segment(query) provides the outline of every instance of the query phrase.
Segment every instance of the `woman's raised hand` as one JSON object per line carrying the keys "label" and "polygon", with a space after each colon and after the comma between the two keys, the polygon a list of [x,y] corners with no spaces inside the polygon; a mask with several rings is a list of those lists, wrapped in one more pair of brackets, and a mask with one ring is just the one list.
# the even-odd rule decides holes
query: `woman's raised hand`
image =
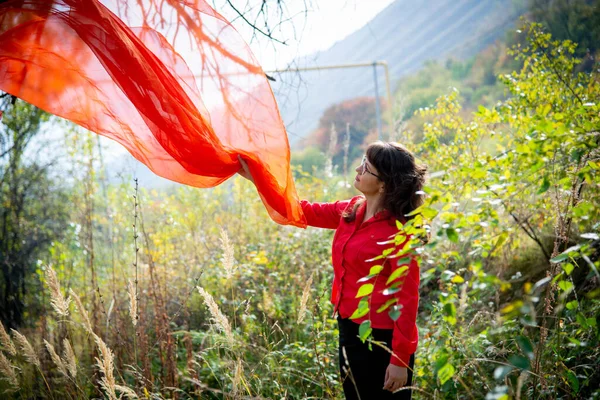
{"label": "woman's raised hand", "polygon": [[255,182],[254,181],[248,167],[247,163],[242,159],[240,155],[238,155],[238,159],[242,167],[239,171],[238,169],[238,174],[247,179],[253,182]]}

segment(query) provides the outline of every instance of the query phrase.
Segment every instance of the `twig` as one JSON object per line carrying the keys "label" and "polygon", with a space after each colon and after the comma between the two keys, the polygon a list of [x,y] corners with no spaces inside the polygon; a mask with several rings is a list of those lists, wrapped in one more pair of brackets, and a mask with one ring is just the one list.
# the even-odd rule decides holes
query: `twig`
{"label": "twig", "polygon": [[[272,33],[267,33],[262,30],[259,28],[253,23],[246,18],[246,16],[235,7],[230,0],[227,0],[228,5],[239,15],[242,19],[243,20],[256,31],[260,33],[266,37],[274,41],[284,45],[288,44],[283,41],[277,39],[270,34]],[[262,8],[261,11],[262,13]]]}

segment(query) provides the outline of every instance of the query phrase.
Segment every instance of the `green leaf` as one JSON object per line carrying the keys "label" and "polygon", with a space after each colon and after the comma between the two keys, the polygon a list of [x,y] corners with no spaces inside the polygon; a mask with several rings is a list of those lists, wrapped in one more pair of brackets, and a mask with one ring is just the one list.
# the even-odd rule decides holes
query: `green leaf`
{"label": "green leaf", "polygon": [[451,228],[447,228],[446,230],[446,234],[449,240],[455,243],[458,243],[459,239],[458,235],[455,229]]}
{"label": "green leaf", "polygon": [[400,259],[396,262],[397,267],[398,266],[406,264],[409,264],[412,259],[411,257],[404,257]]}
{"label": "green leaf", "polygon": [[408,216],[413,216],[419,214],[420,214],[424,217],[423,218],[431,220],[432,219],[438,214],[438,211],[432,208],[428,207],[421,207],[414,210],[408,214],[405,215]]}
{"label": "green leaf", "polygon": [[538,188],[537,194],[541,194],[545,192],[549,189],[550,185],[550,183],[547,176],[544,176],[542,184],[539,189]]}
{"label": "green leaf", "polygon": [[400,317],[401,313],[402,306],[400,305],[394,305],[388,313],[388,314],[393,321],[395,321]]}
{"label": "green leaf", "polygon": [[567,275],[570,275],[574,269],[574,265],[570,263],[566,263],[562,265],[563,270],[564,270]]}
{"label": "green leaf", "polygon": [[573,310],[577,308],[578,306],[578,301],[576,300],[574,300],[569,302],[565,305],[568,310]]}
{"label": "green leaf", "polygon": [[361,283],[366,282],[373,278],[377,276],[377,274],[373,275],[374,274],[371,274],[357,280],[357,283]]}
{"label": "green leaf", "polygon": [[382,256],[385,257],[386,257],[394,251],[394,248],[389,248],[384,250],[383,249]]}
{"label": "green leaf", "polygon": [[408,270],[408,266],[405,265],[393,271],[390,275],[386,283],[386,285],[390,285],[389,284],[402,276],[404,276]]}
{"label": "green leaf", "polygon": [[441,384],[443,385],[444,383],[450,379],[451,379],[455,372],[455,369],[451,364],[447,363],[445,365],[438,370],[437,374]]}
{"label": "green leaf", "polygon": [[445,352],[441,353],[437,353],[439,354],[437,360],[436,358],[433,364],[435,369],[435,370],[439,370],[441,368],[447,363],[450,356]]}
{"label": "green leaf", "polygon": [[559,288],[565,292],[571,292],[569,291],[573,288],[573,284],[570,281],[562,280],[558,282],[558,284]]}
{"label": "green leaf", "polygon": [[509,365],[504,365],[497,367],[494,371],[494,378],[498,380],[504,379],[513,369],[513,367]]}
{"label": "green leaf", "polygon": [[533,287],[532,291],[535,291],[540,288],[544,286],[549,282],[551,281],[551,278],[549,277],[545,277],[547,278],[543,278],[535,283]]}
{"label": "green leaf", "polygon": [[521,350],[529,359],[533,360],[534,356],[534,350],[533,346],[531,342],[527,337],[523,336],[517,336],[516,340]]}
{"label": "green leaf", "polygon": [[508,360],[510,364],[517,368],[522,369],[529,369],[530,365],[529,359],[520,355],[511,355]]}
{"label": "green leaf", "polygon": [[383,291],[383,295],[387,296],[390,295],[394,294],[400,291],[402,287],[400,286],[394,286],[387,288]]}
{"label": "green leaf", "polygon": [[360,324],[359,329],[359,336],[362,342],[364,343],[372,332],[371,323],[369,320],[365,320]]}
{"label": "green leaf", "polygon": [[517,300],[500,309],[500,312],[505,315],[511,314],[518,310],[519,308],[523,306],[523,302],[521,300]]}
{"label": "green leaf", "polygon": [[550,260],[551,263],[558,263],[563,261],[569,258],[568,254],[564,253],[562,253],[558,255]]}
{"label": "green leaf", "polygon": [[350,319],[357,319],[362,317],[368,313],[369,311],[369,305],[367,299],[362,299],[359,303],[357,308],[350,317]]}
{"label": "green leaf", "polygon": [[383,266],[381,265],[375,265],[370,268],[369,275],[374,275],[378,274],[383,270]]}
{"label": "green leaf", "polygon": [[397,299],[393,298],[385,302],[376,312],[379,313],[383,312],[393,304],[397,303]]}
{"label": "green leaf", "polygon": [[445,314],[444,319],[452,325],[455,325],[457,321],[456,318],[456,309],[453,303],[446,303],[443,308]]}
{"label": "green leaf", "polygon": [[576,162],[580,162],[581,158],[585,152],[585,151],[581,149],[576,148],[572,150],[571,155],[571,159]]}
{"label": "green leaf", "polygon": [[495,244],[495,248],[497,249],[507,240],[508,236],[508,232],[504,231],[506,232],[502,232],[498,238]]}
{"label": "green leaf", "polygon": [[597,233],[593,233],[592,232],[588,233],[584,233],[579,236],[584,239],[596,240],[600,239],[600,237]]}
{"label": "green leaf", "polygon": [[368,313],[369,309],[362,309],[358,308],[358,309],[354,311],[354,312],[350,317],[350,319],[356,319],[360,318],[364,316]]}
{"label": "green leaf", "polygon": [[361,283],[366,282],[372,279],[378,275],[383,269],[383,265],[375,265],[370,268],[369,275],[368,275],[357,280],[357,283]]}
{"label": "green leaf", "polygon": [[358,292],[356,296],[356,298],[360,298],[368,295],[372,293],[374,288],[374,285],[369,283],[365,284],[363,284],[358,290]]}
{"label": "green leaf", "polygon": [[570,256],[569,253],[575,252],[579,250],[581,247],[581,245],[576,245],[571,247],[570,247],[560,254],[550,260],[550,262],[555,263],[557,263],[565,260],[570,257],[576,255],[574,254]]}
{"label": "green leaf", "polygon": [[540,110],[540,112],[538,114],[542,116],[546,116],[551,110],[551,108],[552,108],[550,104],[545,104]]}
{"label": "green leaf", "polygon": [[436,216],[438,215],[438,211],[432,208],[426,207],[421,210],[421,214],[425,219],[432,220]]}
{"label": "green leaf", "polygon": [[574,390],[575,393],[578,393],[580,388],[578,380],[576,375],[572,370],[568,370],[566,374],[566,377],[570,387]]}
{"label": "green leaf", "polygon": [[581,325],[581,327],[585,329],[589,328],[589,325],[587,320],[585,316],[580,312],[578,314],[577,312],[576,318],[577,322]]}

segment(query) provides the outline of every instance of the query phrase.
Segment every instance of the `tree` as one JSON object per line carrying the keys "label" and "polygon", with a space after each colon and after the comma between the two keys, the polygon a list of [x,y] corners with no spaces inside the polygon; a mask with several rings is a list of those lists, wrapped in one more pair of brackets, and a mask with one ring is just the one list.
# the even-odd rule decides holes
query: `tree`
{"label": "tree", "polygon": [[[348,160],[351,162],[360,156],[364,150],[364,144],[368,136],[373,133],[376,127],[375,99],[370,97],[364,97],[347,100],[331,106],[324,112],[319,121],[318,128],[308,136],[304,143],[305,147],[314,146],[323,152],[327,150],[330,142],[332,131],[337,135],[336,141],[337,145],[333,153],[333,164],[341,167],[343,163],[344,152],[343,148],[345,141],[346,129],[346,125],[349,124],[350,134],[350,140]],[[333,125],[336,129],[331,129]]]}
{"label": "tree", "polygon": [[40,109],[20,101],[6,103],[3,115],[3,125],[0,129],[0,269],[2,273],[2,280],[0,284],[0,296],[2,303],[0,310],[0,319],[9,327],[15,327],[22,324],[25,307],[25,295],[30,286],[25,283],[37,269],[37,256],[53,240],[59,239],[66,219],[61,193],[55,190],[55,185],[48,175],[48,168],[52,163],[42,164],[27,151],[33,139],[39,131],[43,122],[48,119],[48,115]]}
{"label": "tree", "polygon": [[569,40],[577,44],[575,55],[582,57],[588,54],[592,56],[600,49],[600,2],[597,0],[530,0],[530,7],[531,19],[544,25],[556,40]]}
{"label": "tree", "polygon": [[[528,39],[528,46],[516,46],[512,53],[523,62],[521,70],[499,76],[512,96],[491,108],[481,107],[469,118],[463,118],[456,91],[439,99],[435,107],[423,111],[431,120],[424,128],[423,141],[415,145],[419,154],[441,178],[430,182],[428,203],[420,210],[422,218],[433,221],[435,236],[428,248],[431,265],[441,265],[438,301],[433,296],[426,344],[431,362],[424,372],[429,382],[420,388],[438,390],[453,398],[468,393],[472,398],[494,397],[556,398],[557,393],[579,398],[597,395],[598,359],[597,313],[600,280],[598,254],[600,144],[598,137],[600,88],[597,69],[590,73],[576,72],[580,59],[575,57],[576,45],[569,41],[555,41],[537,23],[524,26]],[[495,361],[493,377],[478,379],[490,358]],[[480,306],[487,303],[491,309],[496,304],[498,317]],[[423,274],[426,282],[435,276],[433,268]],[[520,288],[515,273],[525,281]],[[533,260],[522,261],[529,254]],[[467,375],[477,381],[466,381]]]}

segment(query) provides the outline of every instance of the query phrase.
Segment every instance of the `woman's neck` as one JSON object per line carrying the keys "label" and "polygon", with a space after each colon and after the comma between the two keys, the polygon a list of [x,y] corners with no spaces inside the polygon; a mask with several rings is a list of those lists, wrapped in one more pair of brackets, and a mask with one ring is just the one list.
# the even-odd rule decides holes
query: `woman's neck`
{"label": "woman's neck", "polygon": [[374,215],[383,210],[383,196],[379,193],[375,195],[365,195],[366,201],[366,208],[363,220],[363,222],[373,217]]}

